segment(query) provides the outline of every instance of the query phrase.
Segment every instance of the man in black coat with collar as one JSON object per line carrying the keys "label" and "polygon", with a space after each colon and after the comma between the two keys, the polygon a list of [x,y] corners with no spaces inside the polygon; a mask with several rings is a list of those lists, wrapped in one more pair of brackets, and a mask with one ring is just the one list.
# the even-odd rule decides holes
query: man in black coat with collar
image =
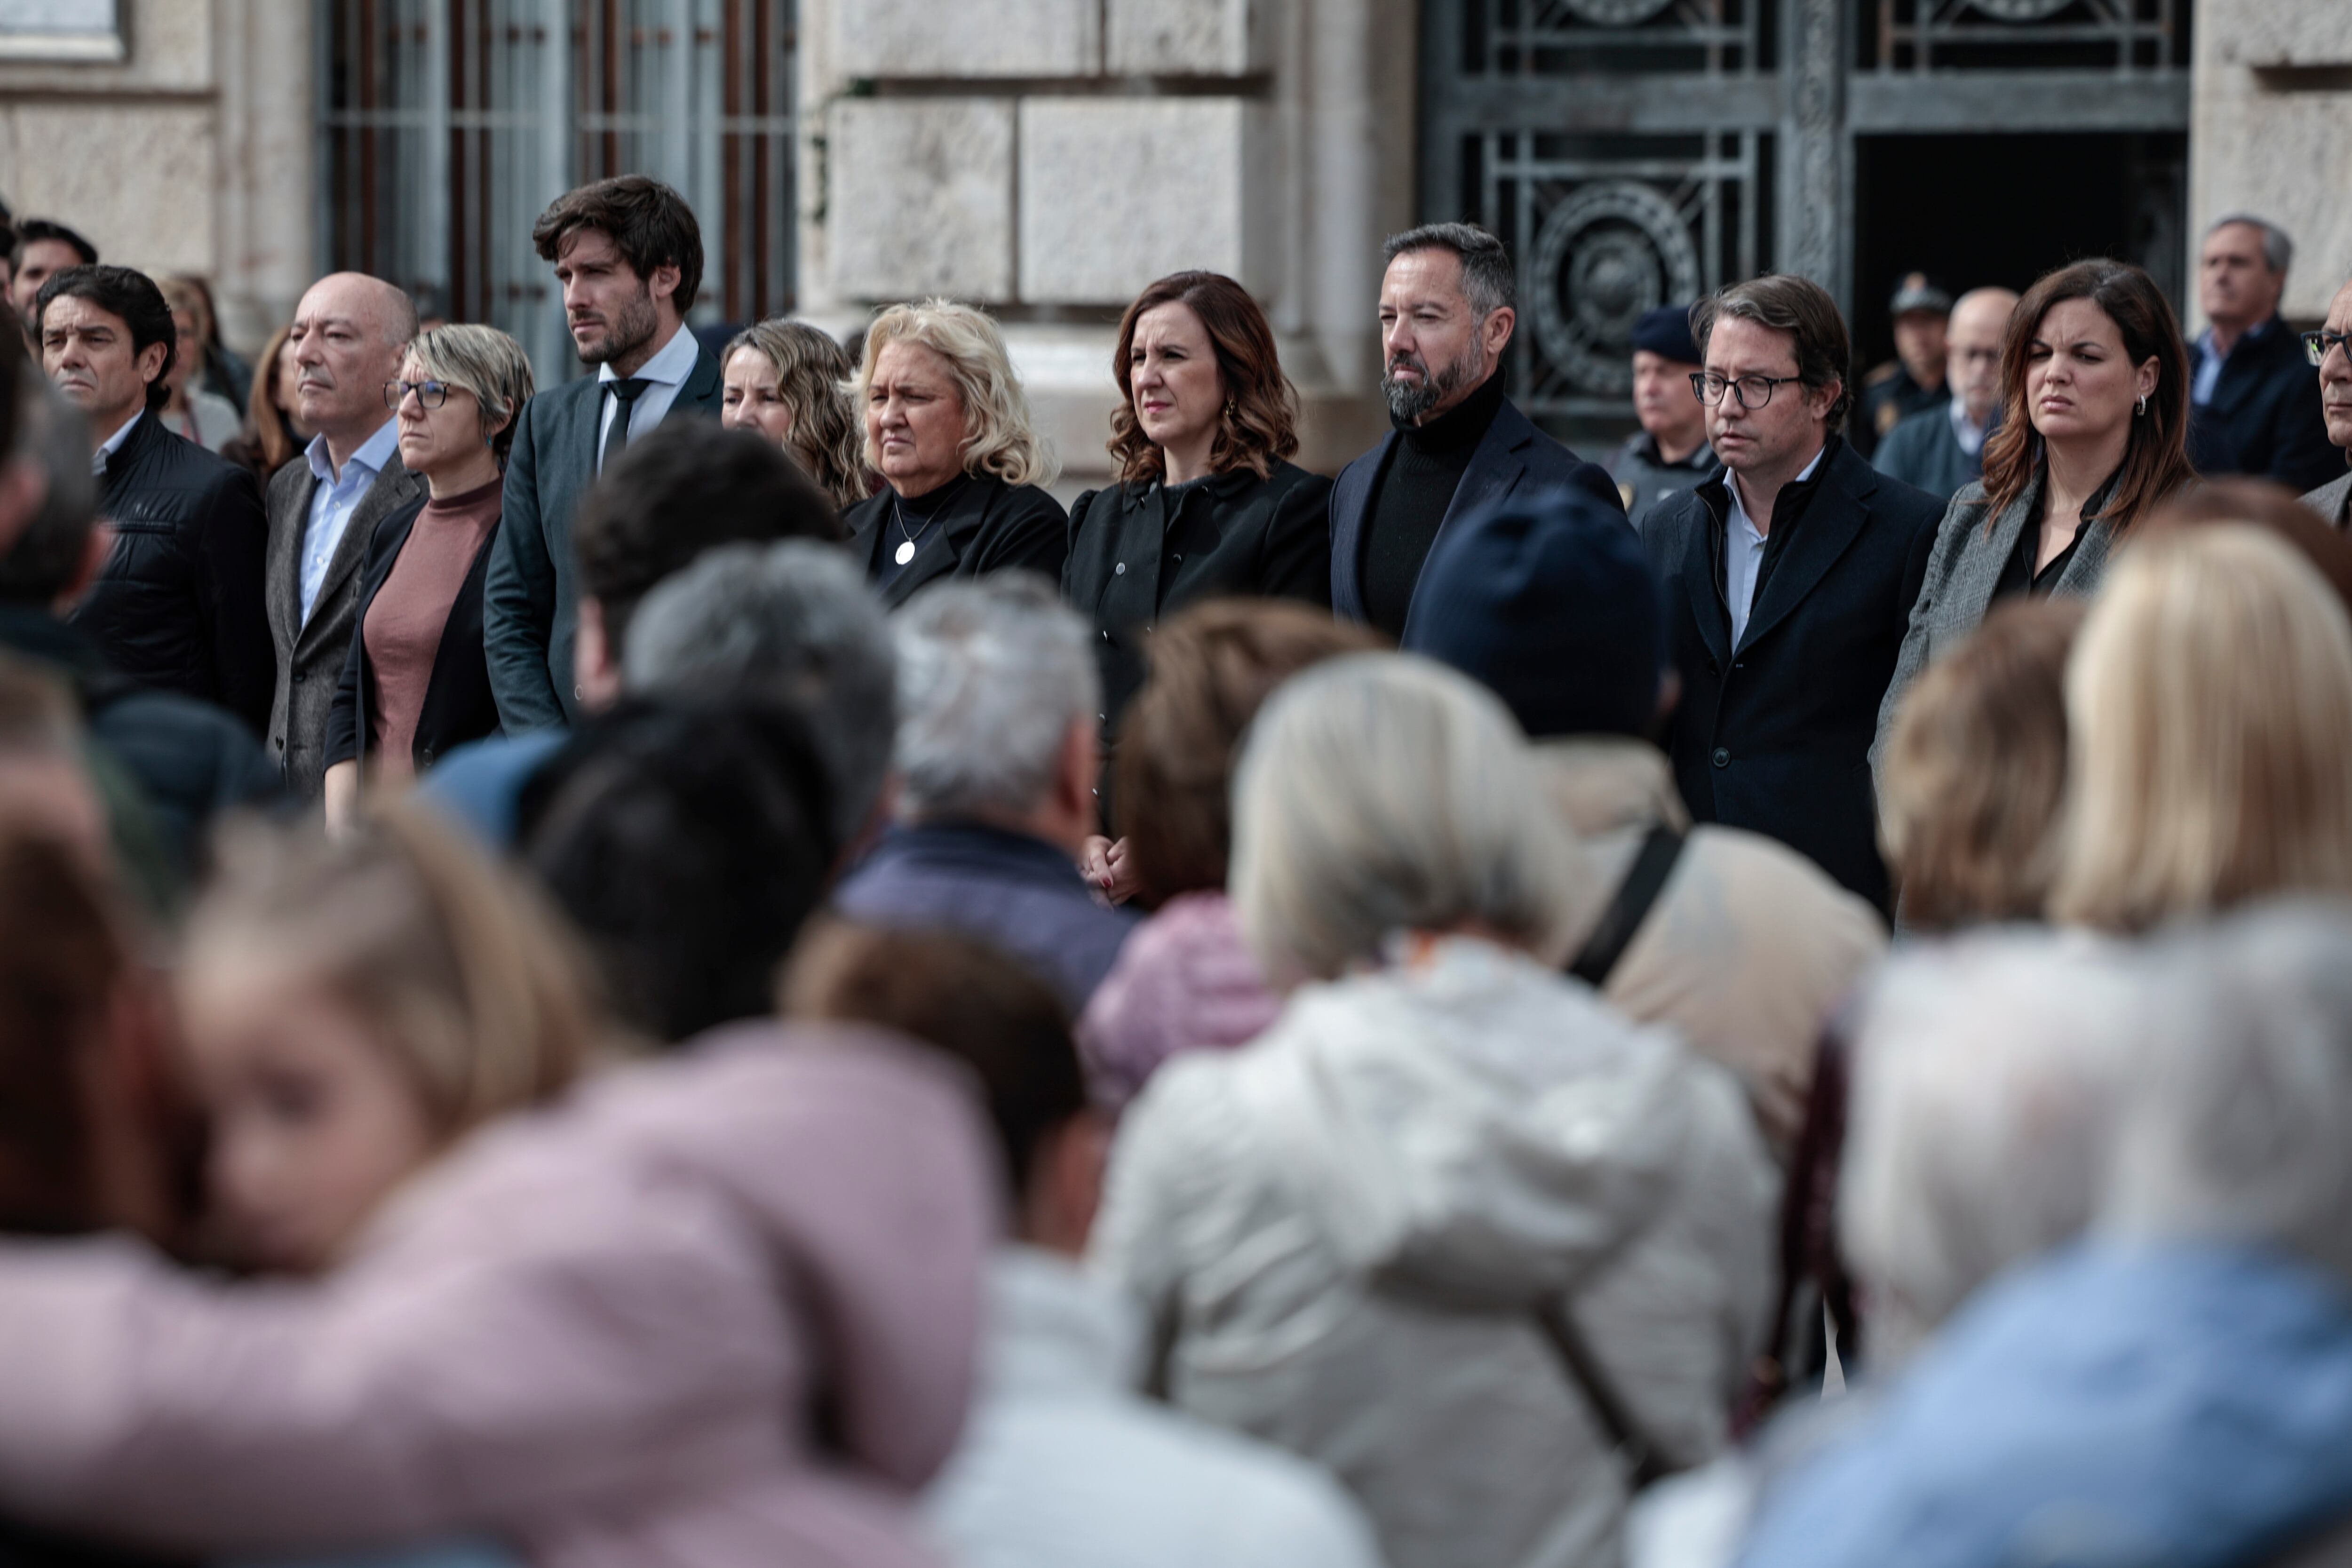
{"label": "man in black coat with collar", "polygon": [[1892,907],[1889,879],[1877,849],[1875,804],[1868,757],[1877,717],[1926,570],[1945,503],[1875,471],[1837,433],[1848,407],[1849,339],[1832,300],[1804,278],[1771,276],[1730,287],[1694,308],[1711,444],[1727,470],[1721,479],[1665,500],[1652,512],[1644,533],[1665,593],[1672,656],[1683,692],[1667,739],[1679,788],[1695,819],[1763,832],[1809,856],[1840,883],[1885,910]]}
{"label": "man in black coat with collar", "polygon": [[577,353],[599,373],[540,394],[525,407],[505,472],[501,518],[485,584],[484,624],[489,677],[503,728],[510,736],[570,724],[581,709],[574,664],[575,635],[603,640],[602,626],[582,624],[570,528],[583,494],[617,453],[672,416],[717,418],[720,410],[720,368],[683,325],[702,279],[703,252],[694,215],[677,192],[643,174],[598,181],[557,199],[534,226],[533,241],[541,258],[554,264]]}
{"label": "man in black coat with collar", "polygon": [[89,422],[93,472],[100,479],[100,511],[111,524],[113,542],[99,576],[72,616],[73,625],[113,670],[145,687],[182,693],[226,709],[259,737],[268,721],[276,680],[276,654],[264,608],[264,562],[268,531],[260,495],[251,474],[169,431],[159,417],[177,343],[173,316],[157,286],[142,273],[98,264],[57,271],[41,286],[35,306],[44,371]]}
{"label": "man in black coat with collar", "polygon": [[2243,474],[2272,479],[2300,493],[2323,484],[2339,473],[2343,458],[2330,445],[2322,412],[2318,376],[2299,340],[2277,313],[2293,256],[2292,239],[2274,225],[2247,213],[2220,219],[2206,234],[2200,259],[2200,303],[2210,325],[2189,344],[2191,379],[2190,458],[2201,475]]}
{"label": "man in black coat with collar", "polygon": [[1475,224],[1429,225],[1389,238],[1380,306],[1385,364],[1382,385],[1395,428],[1379,446],[1343,468],[1331,494],[1331,605],[1339,618],[1372,624],[1393,639],[1404,636],[1423,564],[1439,536],[1458,518],[1507,496],[1567,486],[1580,488],[1622,513],[1617,488],[1603,470],[1538,430],[1504,395],[1502,357],[1516,324],[1514,268],[1501,240]]}

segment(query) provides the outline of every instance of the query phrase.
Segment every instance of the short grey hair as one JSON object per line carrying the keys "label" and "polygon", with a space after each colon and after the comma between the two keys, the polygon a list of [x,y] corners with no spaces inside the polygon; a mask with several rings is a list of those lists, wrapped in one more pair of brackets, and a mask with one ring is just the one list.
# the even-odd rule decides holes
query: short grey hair
{"label": "short grey hair", "polygon": [[854,843],[880,797],[895,740],[897,660],[889,626],[854,559],[835,543],[796,538],[766,544],[737,543],[713,548],[654,588],[636,610],[626,643],[623,681],[632,694],[745,691],[773,697],[806,719],[830,778],[836,842]]}
{"label": "short grey hair", "polygon": [[1841,1244],[1874,1297],[1874,1357],[1893,1365],[1994,1273],[2078,1236],[2095,1216],[2137,1051],[2150,1023],[2146,976],[2126,950],[2019,931],[1991,931],[1891,961],[1859,1015],[1839,1210]]}
{"label": "short grey hair", "polygon": [[425,376],[467,391],[476,398],[483,434],[503,468],[524,407],[535,391],[530,358],[519,342],[502,331],[483,325],[457,323],[420,332],[408,343],[407,357],[415,359]]}
{"label": "short grey hair", "polygon": [[2132,1110],[2124,1127],[2103,1216],[2105,1227],[2130,1237],[2280,1246],[2352,1279],[2352,1240],[2344,1219],[2352,1205],[2352,911],[2343,903],[2312,900],[2268,905],[2166,940],[2149,954],[2150,984],[2169,985],[2172,1001],[2146,1048]]}
{"label": "short grey hair", "polygon": [[1388,237],[1383,246],[1383,267],[1402,254],[1433,248],[1449,250],[1460,259],[1464,293],[1475,316],[1482,321],[1498,309],[1516,307],[1516,273],[1507,249],[1497,237],[1478,224],[1450,222],[1424,225]]}
{"label": "short grey hair", "polygon": [[949,581],[923,590],[908,602],[893,622],[899,661],[898,756],[902,811],[910,819],[1028,813],[1045,798],[1072,721],[1096,722],[1100,689],[1087,623],[1060,601],[1053,584],[1042,576],[1013,571],[974,581]]}
{"label": "short grey hair", "polygon": [[1352,963],[1376,957],[1391,934],[1480,924],[1555,958],[1586,875],[1575,840],[1547,802],[1529,747],[1509,712],[1487,689],[1448,668],[1413,655],[1366,654],[1324,662],[1286,682],[1255,717],[1236,768],[1230,889],[1241,926],[1268,974],[1281,984],[1337,975]]}
{"label": "short grey hair", "polygon": [[2273,272],[2283,274],[2291,267],[2294,247],[2291,237],[2274,223],[2251,213],[2236,212],[2219,218],[2208,227],[2202,238],[2209,239],[2221,228],[2238,224],[2255,227],[2261,234],[2265,262]]}

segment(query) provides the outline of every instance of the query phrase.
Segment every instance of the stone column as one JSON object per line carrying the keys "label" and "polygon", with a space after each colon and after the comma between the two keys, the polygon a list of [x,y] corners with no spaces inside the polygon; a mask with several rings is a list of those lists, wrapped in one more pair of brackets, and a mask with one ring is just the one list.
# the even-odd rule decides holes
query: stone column
{"label": "stone column", "polygon": [[318,272],[315,70],[311,5],[287,5],[278,0],[214,0],[215,52],[220,72],[220,181],[217,197],[215,287],[223,339],[247,354],[257,352],[274,331],[291,319],[297,301]]}
{"label": "stone column", "polygon": [[1848,237],[1852,232],[1848,140],[1843,119],[1844,56],[1843,0],[1790,0],[1782,74],[1790,100],[1780,155],[1778,270],[1801,274],[1823,285],[1850,316]]}

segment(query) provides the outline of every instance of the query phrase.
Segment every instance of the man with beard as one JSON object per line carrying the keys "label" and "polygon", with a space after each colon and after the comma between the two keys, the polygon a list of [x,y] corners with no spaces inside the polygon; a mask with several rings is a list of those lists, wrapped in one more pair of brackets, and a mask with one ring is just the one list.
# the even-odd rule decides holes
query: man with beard
{"label": "man with beard", "polygon": [[1382,387],[1395,428],[1374,448],[1343,468],[1332,493],[1332,605],[1341,618],[1370,623],[1394,639],[1404,635],[1422,567],[1441,531],[1456,518],[1507,496],[1569,486],[1583,489],[1622,514],[1616,486],[1605,473],[1539,431],[1505,397],[1502,358],[1516,324],[1514,269],[1501,240],[1476,225],[1451,223],[1421,226],[1388,239],[1380,307],[1385,366]]}
{"label": "man with beard", "polygon": [[567,725],[578,711],[580,696],[573,666],[578,601],[571,542],[571,521],[583,493],[609,462],[673,413],[716,419],[720,412],[720,369],[682,324],[698,291],[704,258],[697,221],[679,193],[652,178],[633,174],[600,181],[559,197],[533,226],[537,253],[555,266],[572,334],[583,363],[598,366],[598,374],[542,393],[528,405],[516,432],[504,479],[503,510],[485,584],[484,624],[490,680],[504,731],[509,735]]}

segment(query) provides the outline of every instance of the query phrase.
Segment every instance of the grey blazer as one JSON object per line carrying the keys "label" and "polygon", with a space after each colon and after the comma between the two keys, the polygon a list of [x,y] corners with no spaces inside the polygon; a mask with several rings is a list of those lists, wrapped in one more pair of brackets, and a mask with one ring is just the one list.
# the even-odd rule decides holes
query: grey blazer
{"label": "grey blazer", "polygon": [[[1938,527],[1925,581],[1914,605],[1893,678],[1881,704],[1871,755],[1874,781],[1877,778],[1895,711],[1909,685],[1930,663],[1961,641],[1979,626],[1990,607],[2001,575],[2029,522],[2039,517],[2044,473],[2038,468],[2023,492],[1986,528],[1987,500],[1982,481],[1968,483],[1954,496]],[[2114,542],[2114,527],[2103,518],[2083,523],[2074,555],[2059,575],[2053,593],[2088,596],[2100,583]]]}
{"label": "grey blazer", "polygon": [[361,566],[370,539],[383,518],[404,506],[421,505],[425,494],[424,480],[405,469],[395,451],[357,505],[329,563],[327,576],[307,623],[300,617],[299,560],[316,481],[308,463],[299,454],[270,478],[267,499],[268,533],[266,561],[266,605],[278,659],[269,733],[269,754],[282,768],[289,792],[299,799],[315,799],[322,791],[326,724],[356,625]]}
{"label": "grey blazer", "polygon": [[2352,521],[2352,470],[2303,496],[2302,503],[2316,511],[2332,525],[2344,530]]}

